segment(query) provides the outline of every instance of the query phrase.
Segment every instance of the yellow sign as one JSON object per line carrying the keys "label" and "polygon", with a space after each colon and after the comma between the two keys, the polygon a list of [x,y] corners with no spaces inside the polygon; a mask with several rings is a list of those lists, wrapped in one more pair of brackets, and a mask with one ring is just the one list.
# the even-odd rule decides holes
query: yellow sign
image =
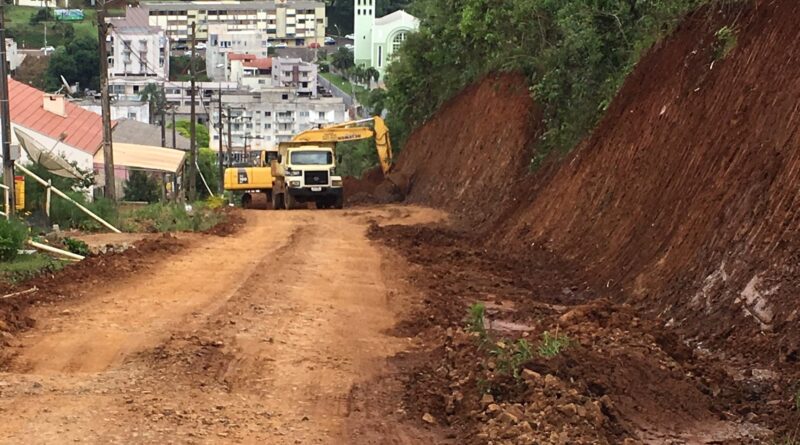
{"label": "yellow sign", "polygon": [[25,206],[25,182],[23,176],[15,176],[15,200],[16,198],[15,206],[16,210],[23,210]]}

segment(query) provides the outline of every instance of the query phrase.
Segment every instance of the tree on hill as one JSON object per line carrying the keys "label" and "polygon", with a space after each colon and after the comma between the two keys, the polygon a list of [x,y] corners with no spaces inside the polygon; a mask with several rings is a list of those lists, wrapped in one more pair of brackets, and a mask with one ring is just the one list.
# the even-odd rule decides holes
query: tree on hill
{"label": "tree on hill", "polygon": [[55,91],[62,87],[61,75],[71,84],[78,82],[81,88],[87,88],[97,90],[99,86],[99,59],[96,39],[88,35],[80,35],[69,42],[66,47],[60,45],[51,56],[45,74],[45,90],[50,91]]}

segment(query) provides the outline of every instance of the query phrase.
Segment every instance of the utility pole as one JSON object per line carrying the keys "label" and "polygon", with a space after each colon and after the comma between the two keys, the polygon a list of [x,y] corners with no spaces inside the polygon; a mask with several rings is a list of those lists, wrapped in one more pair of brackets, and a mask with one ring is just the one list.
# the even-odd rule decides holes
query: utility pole
{"label": "utility pole", "polygon": [[166,148],[166,133],[165,122],[166,102],[164,86],[162,82],[161,89],[163,102],[160,107],[159,114],[160,114],[161,136],[161,146]]}
{"label": "utility pole", "polygon": [[100,72],[101,108],[103,131],[103,145],[104,165],[105,185],[104,196],[112,201],[116,202],[115,183],[115,175],[112,145],[111,119],[109,89],[108,84],[108,60],[106,44],[106,38],[108,26],[105,21],[105,0],[96,0],[96,10],[99,46]]}
{"label": "utility pole", "polygon": [[221,81],[219,87],[218,116],[218,129],[217,133],[219,144],[219,157],[218,161],[219,179],[219,191],[221,195],[224,191],[224,162],[223,143],[222,134],[223,130],[222,119],[222,92]]}
{"label": "utility pole", "polygon": [[3,172],[4,184],[9,188],[7,192],[9,195],[9,216],[15,215],[15,204],[16,200],[15,193],[15,185],[14,162],[11,158],[11,125],[9,99],[8,78],[8,74],[7,69],[8,67],[5,40],[5,25],[4,14],[6,5],[4,0],[0,0],[0,118],[2,122],[0,129],[2,133],[2,144]]}
{"label": "utility pole", "polygon": [[173,149],[177,149],[176,138],[176,110],[174,106],[173,106],[171,111],[172,123],[172,147]]}
{"label": "utility pole", "polygon": [[189,164],[187,169],[188,199],[190,202],[194,202],[197,196],[196,189],[196,155],[197,151],[196,142],[196,111],[195,107],[196,93],[196,71],[195,67],[196,45],[196,24],[194,21],[191,26],[191,51],[190,70],[191,74],[190,85],[191,102],[190,107],[190,143]]}
{"label": "utility pole", "polygon": [[227,138],[228,144],[227,148],[228,154],[228,162],[229,166],[233,166],[232,140],[231,121],[231,111],[230,107],[227,107]]}

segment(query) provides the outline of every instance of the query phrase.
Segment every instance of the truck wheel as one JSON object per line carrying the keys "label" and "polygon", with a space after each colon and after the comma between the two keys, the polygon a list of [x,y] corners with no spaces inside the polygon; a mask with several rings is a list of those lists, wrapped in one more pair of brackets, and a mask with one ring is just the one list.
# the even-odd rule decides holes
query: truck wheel
{"label": "truck wheel", "polygon": [[297,201],[291,194],[287,193],[284,195],[285,207],[287,210],[291,210],[297,208]]}
{"label": "truck wheel", "polygon": [[318,209],[325,209],[329,208],[329,204],[327,200],[325,199],[317,199],[315,202],[317,210]]}
{"label": "truck wheel", "polygon": [[338,196],[335,201],[334,205],[334,208],[339,209],[343,209],[344,204],[344,200],[343,196]]}
{"label": "truck wheel", "polygon": [[244,209],[248,209],[251,205],[252,199],[251,194],[247,193],[242,196],[241,200],[242,206]]}
{"label": "truck wheel", "polygon": [[283,210],[284,208],[284,203],[283,194],[275,192],[273,192],[272,197],[273,209],[276,210]]}

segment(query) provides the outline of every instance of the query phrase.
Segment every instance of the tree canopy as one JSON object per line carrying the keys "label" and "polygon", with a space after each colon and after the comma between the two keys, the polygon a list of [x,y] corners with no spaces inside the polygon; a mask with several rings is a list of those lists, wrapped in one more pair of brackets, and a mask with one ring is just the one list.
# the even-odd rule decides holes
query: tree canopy
{"label": "tree canopy", "polygon": [[628,73],[644,51],[667,32],[690,9],[704,0],[601,0],[579,1],[567,0],[415,0],[410,12],[421,20],[420,32],[410,34],[388,67],[385,79],[388,89],[386,103],[391,115],[394,134],[401,138],[431,115],[441,104],[465,86],[491,71],[521,71],[529,76],[533,95],[544,112],[546,130],[540,144],[540,152],[569,149],[593,127]]}
{"label": "tree canopy", "polygon": [[71,84],[79,83],[81,89],[89,88],[95,90],[99,89],[99,61],[97,40],[90,35],[79,35],[71,40],[66,46],[59,46],[50,57],[45,76],[45,89],[49,91],[57,90],[62,86],[61,75]]}

